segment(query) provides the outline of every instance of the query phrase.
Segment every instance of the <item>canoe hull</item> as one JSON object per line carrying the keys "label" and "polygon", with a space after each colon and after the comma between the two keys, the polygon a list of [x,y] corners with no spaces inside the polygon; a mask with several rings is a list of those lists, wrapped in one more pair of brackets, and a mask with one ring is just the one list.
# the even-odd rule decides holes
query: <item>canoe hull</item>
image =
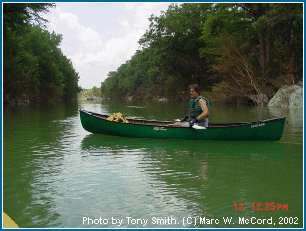
{"label": "canoe hull", "polygon": [[169,139],[203,140],[260,140],[275,141],[281,138],[284,128],[285,118],[281,118],[254,122],[237,124],[229,126],[223,126],[209,127],[206,129],[199,129],[180,127],[172,127],[156,125],[147,125],[128,123],[122,123],[110,121],[96,116],[90,112],[82,110],[80,110],[80,117],[83,128],[91,133],[130,137],[146,138]]}

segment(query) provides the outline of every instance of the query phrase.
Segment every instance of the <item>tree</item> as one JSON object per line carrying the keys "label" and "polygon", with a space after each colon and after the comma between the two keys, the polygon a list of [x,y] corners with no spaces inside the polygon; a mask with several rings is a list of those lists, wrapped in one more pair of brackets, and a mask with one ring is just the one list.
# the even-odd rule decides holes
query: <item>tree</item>
{"label": "tree", "polygon": [[165,77],[170,76],[175,76],[176,81],[179,83],[179,90],[187,89],[185,87],[191,83],[189,82],[197,82],[204,85],[205,82],[205,88],[209,88],[210,80],[208,70],[207,60],[200,56],[199,49],[205,45],[200,39],[202,32],[202,27],[211,8],[212,4],[204,3],[206,4],[186,4],[178,5],[174,4],[170,5],[167,11],[162,13],[159,17],[152,16],[150,19],[151,22],[150,27],[140,41],[140,44],[144,47],[149,47],[158,50],[160,63],[159,64],[161,70]]}
{"label": "tree", "polygon": [[[210,44],[207,49],[202,49],[202,54],[210,54],[212,58],[214,73],[226,81],[233,81],[233,90],[242,89],[239,85],[235,86],[235,83],[249,81],[249,85],[256,83],[256,88],[252,87],[243,86],[244,91],[249,93],[243,94],[246,98],[251,99],[257,104],[260,98],[265,103],[283,84],[288,83],[288,76],[284,77],[284,73],[288,73],[289,70],[284,70],[283,66],[290,67],[290,72],[295,69],[295,76],[289,79],[301,79],[302,73],[298,68],[294,68],[293,63],[300,67],[302,67],[301,56],[298,46],[301,50],[301,44],[302,28],[301,18],[302,9],[300,4],[292,4],[248,3],[246,4],[220,4],[215,7],[215,11],[206,22],[202,38]],[[233,75],[230,65],[235,66],[237,70],[243,66],[248,67],[248,74],[244,75]],[[241,58],[233,58],[239,53]],[[282,33],[288,29],[289,33]],[[289,39],[288,34],[293,35]],[[237,63],[232,63],[234,59]],[[234,81],[233,77],[239,81]],[[286,40],[290,41],[289,44]],[[249,74],[253,77],[250,78]]]}
{"label": "tree", "polygon": [[54,4],[18,3],[4,3],[4,59],[3,63],[4,75],[3,81],[4,85],[4,101],[9,102],[13,100],[29,100],[33,102],[54,102],[63,99],[75,99],[78,91],[78,75],[73,68],[71,61],[64,56],[59,47],[63,36],[47,32],[43,27],[46,20],[39,15],[43,12],[47,12],[49,8],[54,6]]}
{"label": "tree", "polygon": [[3,16],[4,28],[10,28],[14,27],[15,28],[19,28],[25,25],[31,24],[33,21],[40,25],[43,25],[48,21],[39,14],[43,13],[47,13],[51,7],[55,7],[55,4],[51,3],[3,3]]}
{"label": "tree", "polygon": [[185,96],[185,88],[191,83],[199,83],[206,92],[212,91],[213,99],[234,102],[242,102],[260,104],[266,103],[283,84],[296,83],[302,79],[303,73],[303,5],[299,3],[295,4],[273,3],[191,3],[193,4],[170,5],[168,9],[159,16],[151,15],[149,28],[139,41],[141,48],[132,58],[109,75],[102,86],[103,93],[110,97],[116,91],[122,99],[130,96],[149,97],[150,95],[166,97],[179,100]]}

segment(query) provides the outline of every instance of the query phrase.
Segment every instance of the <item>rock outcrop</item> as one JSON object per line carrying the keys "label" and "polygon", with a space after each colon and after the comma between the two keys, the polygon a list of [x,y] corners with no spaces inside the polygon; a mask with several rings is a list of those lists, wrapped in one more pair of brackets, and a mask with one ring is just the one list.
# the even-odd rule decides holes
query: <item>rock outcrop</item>
{"label": "rock outcrop", "polygon": [[281,107],[298,108],[302,108],[303,106],[303,88],[299,86],[295,85],[288,86],[286,85],[277,91],[277,92],[269,102],[268,105],[270,107]]}
{"label": "rock outcrop", "polygon": [[289,100],[289,108],[302,108],[303,106],[303,88],[300,87],[300,88],[295,91],[290,95]]}

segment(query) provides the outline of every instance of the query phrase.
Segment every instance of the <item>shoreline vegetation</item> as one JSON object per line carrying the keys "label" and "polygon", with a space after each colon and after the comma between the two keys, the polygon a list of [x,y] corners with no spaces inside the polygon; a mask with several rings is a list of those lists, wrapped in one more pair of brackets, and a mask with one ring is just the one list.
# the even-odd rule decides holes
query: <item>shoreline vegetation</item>
{"label": "shoreline vegetation", "polygon": [[51,7],[55,7],[55,4],[47,3],[3,3],[3,58],[3,103],[16,105],[43,104],[54,104],[61,101],[68,101],[76,99],[79,91],[78,82],[79,77],[73,66],[71,61],[64,55],[59,47],[62,40],[62,36],[57,34],[48,32],[45,28],[46,20],[40,16],[43,13],[47,13]]}
{"label": "shoreline vegetation", "polygon": [[150,25],[139,41],[140,47],[133,56],[116,70],[109,72],[107,79],[101,83],[101,88],[81,89],[78,85],[79,75],[74,69],[70,60],[64,56],[59,47],[62,37],[54,33],[50,33],[44,29],[45,20],[39,14],[47,11],[56,4],[42,3],[4,3],[3,18],[4,61],[3,104],[19,104],[24,105],[40,103],[51,103],[79,98],[91,100],[116,99],[127,101],[137,101],[141,100],[162,102],[167,101],[185,101],[188,96],[186,90],[188,85],[192,83],[200,84],[204,96],[214,103],[229,104],[272,105],[271,101],[277,96],[279,100],[273,100],[280,105],[292,98],[292,105],[302,106],[303,82],[303,3],[194,3],[172,4],[158,16],[149,17]]}
{"label": "shoreline vegetation", "polygon": [[[299,109],[303,108],[303,85],[286,85],[279,89],[276,93],[268,102],[267,104],[263,105],[256,105],[259,106],[267,106],[271,108],[280,108]],[[83,90],[78,96],[78,100],[83,101],[90,101],[95,103],[99,103],[106,102],[112,100],[112,99],[101,95],[99,92],[92,91],[92,89],[87,90]],[[152,99],[148,102],[152,102],[163,103],[169,101],[175,103],[182,103],[175,100],[170,100],[166,97],[161,98],[157,96]],[[133,96],[123,100],[119,99],[121,101],[127,102],[134,103],[144,102],[144,100],[134,99],[133,100]],[[210,102],[216,104],[225,104],[224,102],[212,101]],[[240,104],[244,104],[236,101],[235,105]],[[233,101],[230,105],[234,105]],[[188,98],[187,95],[185,100]]]}
{"label": "shoreline vegetation", "polygon": [[186,90],[188,85],[192,83],[199,83],[202,89],[202,94],[210,100],[216,103],[267,105],[279,89],[288,85],[302,85],[303,73],[303,5],[299,3],[295,4],[289,3],[187,3],[183,4],[172,4],[159,16],[152,15],[149,19],[151,24],[139,41],[140,48],[130,60],[123,64],[115,71],[109,73],[107,79],[101,83],[101,94],[107,98],[118,98],[122,100],[153,100],[157,98],[155,97],[178,101],[186,100]]}

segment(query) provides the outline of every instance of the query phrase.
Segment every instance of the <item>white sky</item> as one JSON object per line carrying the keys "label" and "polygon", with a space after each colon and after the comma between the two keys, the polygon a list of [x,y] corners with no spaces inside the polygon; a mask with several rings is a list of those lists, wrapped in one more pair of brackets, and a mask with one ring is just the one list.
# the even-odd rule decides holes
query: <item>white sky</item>
{"label": "white sky", "polygon": [[46,18],[49,21],[48,26],[49,31],[55,31],[55,33],[64,35],[61,45],[62,52],[72,61],[75,70],[80,74],[79,85],[84,88],[100,87],[101,83],[107,78],[107,74],[111,71],[115,71],[119,66],[129,60],[139,47],[138,41],[149,27],[149,18],[151,14],[159,15],[161,11],[165,11],[171,3],[156,2],[132,3],[134,2],[118,3],[71,3],[57,2],[55,8],[50,11]]}

